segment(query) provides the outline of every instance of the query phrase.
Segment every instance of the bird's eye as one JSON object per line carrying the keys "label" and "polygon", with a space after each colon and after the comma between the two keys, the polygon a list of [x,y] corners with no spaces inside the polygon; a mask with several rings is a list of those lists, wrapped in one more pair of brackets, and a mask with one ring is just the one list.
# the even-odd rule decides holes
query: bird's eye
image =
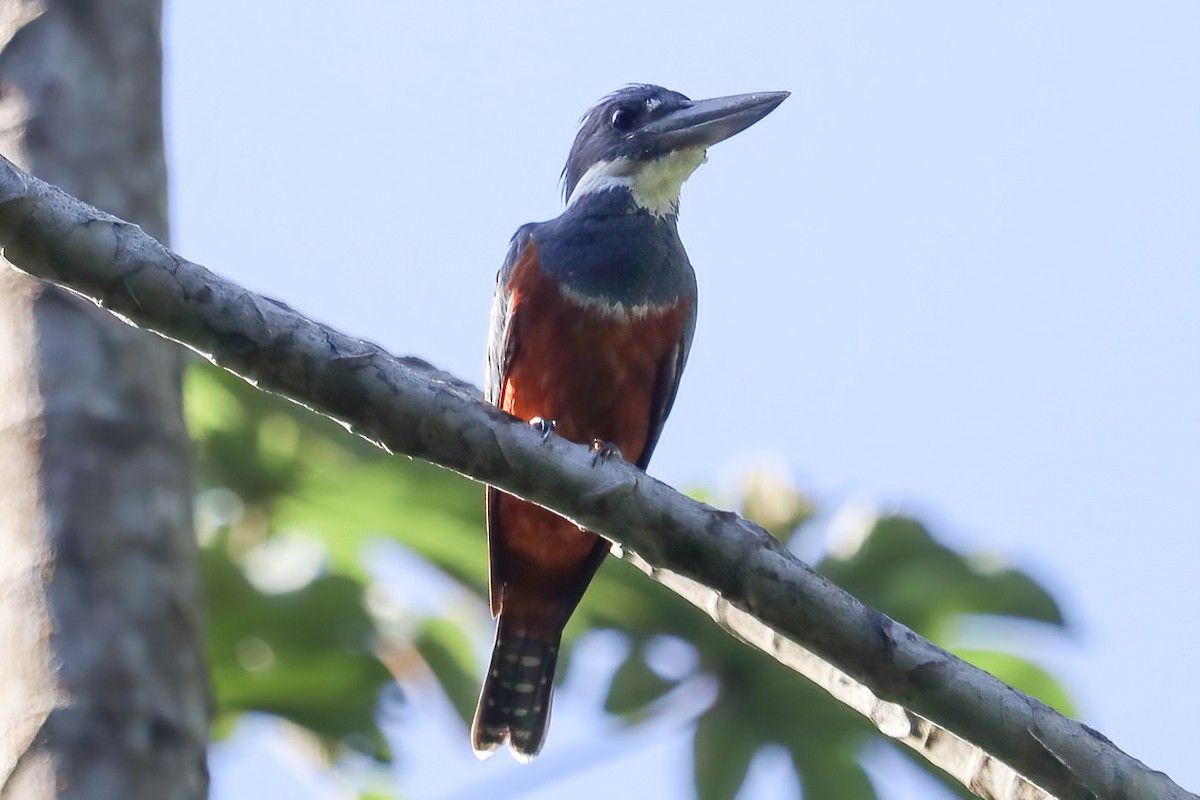
{"label": "bird's eye", "polygon": [[611,126],[615,129],[623,132],[631,130],[634,126],[636,121],[636,116],[634,112],[627,108],[619,107],[612,112],[610,119]]}

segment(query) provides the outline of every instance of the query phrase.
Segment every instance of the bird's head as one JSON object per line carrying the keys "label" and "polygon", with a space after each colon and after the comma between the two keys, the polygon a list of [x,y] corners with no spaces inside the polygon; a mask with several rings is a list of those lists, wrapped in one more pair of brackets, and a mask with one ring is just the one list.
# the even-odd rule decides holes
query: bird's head
{"label": "bird's head", "polygon": [[705,159],[707,147],[735,135],[766,116],[789,96],[788,92],[757,93],[694,101],[681,94],[655,85],[630,85],[604,98],[584,115],[563,172],[564,193],[569,206],[590,193],[625,187],[638,205],[661,217],[676,213],[681,185]]}

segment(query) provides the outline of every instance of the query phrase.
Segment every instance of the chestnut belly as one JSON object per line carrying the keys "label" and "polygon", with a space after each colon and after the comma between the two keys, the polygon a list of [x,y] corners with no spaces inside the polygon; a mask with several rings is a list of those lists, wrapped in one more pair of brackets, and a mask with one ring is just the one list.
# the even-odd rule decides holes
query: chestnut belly
{"label": "chestnut belly", "polygon": [[625,459],[635,463],[642,456],[652,422],[652,406],[664,364],[679,343],[687,310],[684,305],[638,314],[609,314],[563,300],[543,309],[519,308],[519,352],[515,353],[501,395],[501,408],[525,420],[540,417],[557,422],[556,433],[575,442],[587,443],[597,439],[617,445]]}

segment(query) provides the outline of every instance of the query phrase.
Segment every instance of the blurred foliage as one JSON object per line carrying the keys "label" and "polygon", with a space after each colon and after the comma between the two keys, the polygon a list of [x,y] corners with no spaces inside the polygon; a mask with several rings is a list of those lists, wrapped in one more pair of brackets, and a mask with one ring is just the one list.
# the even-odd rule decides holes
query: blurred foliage
{"label": "blurred foliage", "polygon": [[207,608],[207,646],[218,705],[215,736],[227,735],[238,715],[251,710],[275,714],[315,733],[332,754],[342,744],[381,760],[391,759],[389,747],[375,720],[379,695],[393,677],[376,654],[378,631],[364,604],[364,585],[358,577],[337,571],[300,577],[297,587],[255,586],[253,567],[271,542],[290,529],[280,509],[285,499],[304,492],[318,471],[358,461],[352,450],[336,441],[349,439],[337,426],[254,389],[215,367],[196,364],[189,369],[185,385],[187,419],[196,449],[197,513]]}
{"label": "blurred foliage", "polygon": [[[371,580],[364,548],[381,540],[397,541],[476,593],[482,609],[487,573],[480,488],[455,474],[401,457],[390,457],[329,422],[199,361],[187,373],[187,410],[198,458],[199,518],[209,605],[209,646],[223,732],[238,714],[253,710],[277,714],[315,733],[332,752],[348,747],[382,760],[391,757],[375,716],[381,691],[416,663],[434,675],[464,723],[473,713],[484,655],[450,615],[386,621],[368,611]],[[866,800],[877,796],[859,761],[866,748],[884,738],[864,719],[766,655],[733,639],[685,601],[616,559],[607,560],[566,631],[560,669],[571,670],[570,648],[585,631],[618,630],[630,641],[628,656],[613,673],[603,708],[631,726],[653,717],[676,692],[704,677],[716,683],[716,699],[696,719],[694,780],[700,800],[726,800],[736,795],[756,754],[767,744],[781,744],[789,753],[807,800]],[[1026,574],[955,552],[936,541],[917,520],[901,516],[879,516],[844,531],[816,567],[862,600],[1065,713],[1071,713],[1066,691],[1039,666],[1001,649],[956,649],[956,635],[969,615],[1009,616],[1060,628],[1064,623],[1055,600]],[[807,547],[824,535],[809,500],[789,481],[768,471],[751,471],[740,489],[742,511],[783,541]],[[683,670],[665,670],[654,654],[665,643],[695,656]],[[292,547],[271,548],[272,543],[319,542],[317,561]],[[937,774],[952,792],[967,798],[960,786]],[[292,569],[271,570],[272,562],[292,563]]]}
{"label": "blurred foliage", "polygon": [[372,651],[374,628],[361,603],[362,586],[342,576],[320,576],[299,590],[270,595],[255,589],[222,546],[211,546],[204,549],[202,560],[210,620],[207,643],[214,683],[219,688],[221,718],[216,722],[218,730],[229,727],[229,716],[249,709],[276,714],[331,739],[344,741],[380,760],[391,759],[387,742],[375,724],[376,696],[392,677]]}

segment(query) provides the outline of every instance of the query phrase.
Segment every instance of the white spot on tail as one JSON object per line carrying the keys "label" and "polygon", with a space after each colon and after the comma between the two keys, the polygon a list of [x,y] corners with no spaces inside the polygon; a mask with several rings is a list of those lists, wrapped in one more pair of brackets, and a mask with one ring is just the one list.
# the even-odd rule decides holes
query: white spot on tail
{"label": "white spot on tail", "polygon": [[499,742],[491,742],[485,744],[481,747],[477,747],[473,748],[474,755],[480,762],[485,761],[493,755],[498,748],[500,744]]}

